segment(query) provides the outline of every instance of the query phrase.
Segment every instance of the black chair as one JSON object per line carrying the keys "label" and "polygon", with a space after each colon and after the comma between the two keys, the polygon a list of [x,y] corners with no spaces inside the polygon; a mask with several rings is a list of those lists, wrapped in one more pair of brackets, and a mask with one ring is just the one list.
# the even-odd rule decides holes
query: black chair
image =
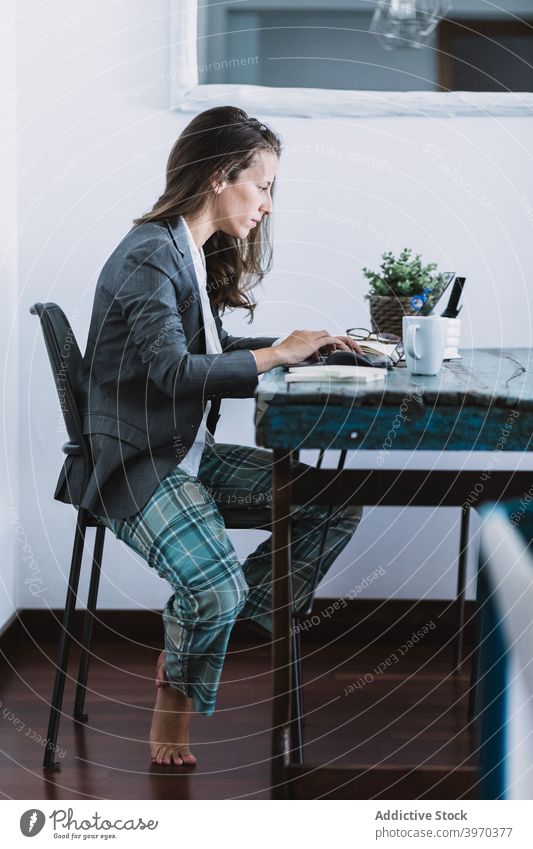
{"label": "black chair", "polygon": [[[60,763],[54,761],[61,713],[74,618],[87,527],[96,527],[89,589],[81,641],[81,651],[74,708],[74,719],[86,722],[85,701],[89,663],[106,527],[86,509],[80,508],[77,512],[69,578],[60,638],[59,653],[51,702],[46,746],[43,767],[49,769],[60,769]],[[53,303],[35,303],[29,311],[39,318],[69,440],[63,446],[63,453],[83,457],[85,486],[91,473],[92,459],[87,438],[83,433],[75,387],[82,356],[70,324],[60,307]],[[293,685],[291,694],[292,716],[291,728],[294,757],[297,762],[303,762],[303,705],[299,617],[307,614],[317,585],[321,556],[317,560],[313,583],[305,610],[292,613],[294,625],[292,629],[292,677]],[[228,508],[221,510],[227,529],[271,529],[271,510]],[[321,554],[322,554],[329,522],[325,522]]]}

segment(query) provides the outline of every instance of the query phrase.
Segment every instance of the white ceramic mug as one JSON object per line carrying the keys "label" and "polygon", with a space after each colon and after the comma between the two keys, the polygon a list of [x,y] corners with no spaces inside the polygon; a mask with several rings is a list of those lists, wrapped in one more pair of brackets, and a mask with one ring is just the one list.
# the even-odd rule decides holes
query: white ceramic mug
{"label": "white ceramic mug", "polygon": [[403,344],[407,369],[411,374],[420,375],[437,375],[442,366],[447,330],[447,319],[437,316],[404,316],[402,325],[403,333]]}

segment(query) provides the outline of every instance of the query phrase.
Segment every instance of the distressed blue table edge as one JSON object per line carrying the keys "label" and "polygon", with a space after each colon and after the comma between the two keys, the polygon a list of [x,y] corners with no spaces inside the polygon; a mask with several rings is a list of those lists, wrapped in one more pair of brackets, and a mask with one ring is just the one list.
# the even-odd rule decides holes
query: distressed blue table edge
{"label": "distressed blue table edge", "polygon": [[441,374],[434,377],[411,376],[405,369],[393,369],[380,384],[336,384],[318,381],[286,384],[284,370],[278,368],[267,374],[256,389],[256,443],[266,448],[339,448],[371,450],[465,450],[486,451],[499,450],[524,452],[530,450],[533,430],[533,410],[532,349],[473,349],[461,352],[464,359],[445,363]]}

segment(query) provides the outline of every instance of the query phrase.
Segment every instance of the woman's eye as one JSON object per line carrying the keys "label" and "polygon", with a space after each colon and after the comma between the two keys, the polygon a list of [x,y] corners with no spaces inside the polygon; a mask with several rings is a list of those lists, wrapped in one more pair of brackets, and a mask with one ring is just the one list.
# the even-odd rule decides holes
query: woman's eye
{"label": "woman's eye", "polygon": [[268,186],[263,187],[261,186],[259,187],[261,191],[267,191],[268,187]]}

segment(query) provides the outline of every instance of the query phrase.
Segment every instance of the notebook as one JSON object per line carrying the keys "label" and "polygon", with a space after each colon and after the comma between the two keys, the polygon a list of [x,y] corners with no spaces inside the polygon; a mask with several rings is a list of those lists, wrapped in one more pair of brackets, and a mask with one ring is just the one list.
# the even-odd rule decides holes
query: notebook
{"label": "notebook", "polygon": [[309,382],[313,381],[341,383],[368,383],[385,379],[386,373],[386,369],[363,366],[341,365],[310,365],[303,369],[296,366],[289,368],[289,373],[284,376],[287,383],[300,382]]}

